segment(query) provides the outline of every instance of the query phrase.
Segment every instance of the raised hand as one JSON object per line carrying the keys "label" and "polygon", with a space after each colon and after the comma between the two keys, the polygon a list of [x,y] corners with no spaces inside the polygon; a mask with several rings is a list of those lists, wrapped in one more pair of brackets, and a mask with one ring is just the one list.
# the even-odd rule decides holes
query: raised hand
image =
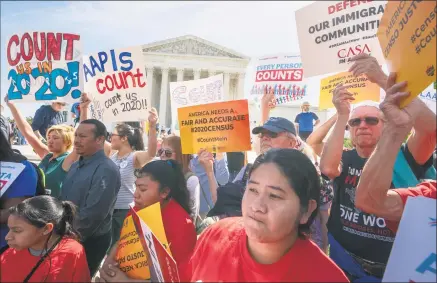
{"label": "raised hand", "polygon": [[157,111],[153,106],[149,112],[149,116],[148,118],[149,124],[150,126],[155,127],[158,122],[158,115]]}
{"label": "raised hand", "polygon": [[332,101],[339,115],[349,115],[351,110],[351,105],[350,101],[356,100],[355,99],[351,93],[347,90],[348,86],[340,85],[339,85],[334,89],[333,94],[333,96]]}
{"label": "raised hand", "polygon": [[370,81],[378,84],[381,88],[386,89],[386,83],[387,77],[383,71],[377,60],[373,57],[365,53],[362,53],[351,58],[351,61],[355,63],[350,67],[349,72],[352,72],[355,77],[362,75],[360,74],[365,74]]}

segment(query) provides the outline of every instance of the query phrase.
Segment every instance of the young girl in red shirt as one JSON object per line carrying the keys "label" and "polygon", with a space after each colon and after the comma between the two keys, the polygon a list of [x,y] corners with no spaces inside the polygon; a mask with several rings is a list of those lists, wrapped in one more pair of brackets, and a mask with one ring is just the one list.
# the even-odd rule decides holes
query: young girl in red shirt
{"label": "young girl in red shirt", "polygon": [[[180,281],[185,282],[189,281],[191,274],[188,264],[195,246],[197,239],[195,227],[190,217],[190,203],[189,194],[181,167],[175,160],[157,160],[146,164],[143,168],[136,172],[137,181],[135,182],[136,188],[134,195],[135,210],[140,210],[158,202],[161,204],[163,225],[172,255],[177,264],[179,273]],[[118,244],[115,244],[100,271],[100,278],[96,278],[96,282],[139,282],[140,280],[129,278],[123,271],[118,268],[115,260]]]}
{"label": "young girl in red shirt", "polygon": [[61,201],[50,196],[37,196],[25,200],[16,206],[11,208],[8,220],[9,231],[5,238],[10,248],[1,255],[1,265],[0,282],[90,282],[91,280],[85,253],[81,244],[77,241],[78,235],[72,226],[75,213],[75,207],[71,202]]}

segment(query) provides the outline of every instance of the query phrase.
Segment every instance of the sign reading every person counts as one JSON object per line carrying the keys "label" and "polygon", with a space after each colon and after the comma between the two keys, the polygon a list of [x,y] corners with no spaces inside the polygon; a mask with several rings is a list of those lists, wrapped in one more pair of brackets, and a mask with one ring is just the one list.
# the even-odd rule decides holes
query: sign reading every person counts
{"label": "sign reading every person counts", "polygon": [[68,103],[72,103],[79,99],[84,88],[82,68],[82,60],[80,36],[76,34],[48,32],[25,32],[25,33],[12,35],[7,42],[6,50],[7,62],[9,69],[7,76],[9,82],[8,93],[9,100],[17,100],[20,102],[60,101]]}
{"label": "sign reading every person counts", "polygon": [[437,6],[436,1],[389,1],[386,7],[378,32],[379,41],[390,72],[397,72],[397,82],[408,81],[408,86],[409,96],[401,101],[401,107],[405,106],[409,103],[437,78],[436,67],[436,28]]}
{"label": "sign reading every person counts", "polygon": [[84,61],[85,91],[91,95],[92,102],[89,108],[89,118],[98,119],[107,122],[113,122],[134,121],[147,120],[150,101],[146,89],[146,77],[144,73],[144,61],[141,46],[121,49],[112,49],[108,51],[102,51],[88,57]]}
{"label": "sign reading every person counts", "polygon": [[384,60],[376,34],[379,25],[379,21],[384,12],[385,1],[317,1],[295,12],[299,46],[306,78],[320,75],[345,71],[350,67],[350,59],[354,56],[363,53],[371,54],[374,57],[382,64]]}
{"label": "sign reading every person counts", "polygon": [[212,152],[227,152],[246,151],[251,149],[248,107],[248,100],[233,100],[235,101],[222,102],[179,108],[178,111],[182,149],[182,154],[195,154],[202,148]]}
{"label": "sign reading every person counts", "polygon": [[263,95],[265,90],[274,92],[275,96],[275,105],[283,104],[303,99],[307,93],[307,86],[304,81],[304,72],[301,61],[300,55],[296,54],[275,54],[277,55],[267,56],[256,59],[254,76],[251,80],[250,98],[254,98],[256,102]]}
{"label": "sign reading every person counts", "polygon": [[21,163],[7,162],[0,161],[0,197],[4,194],[11,185],[21,173],[24,169],[25,165],[21,164]]}

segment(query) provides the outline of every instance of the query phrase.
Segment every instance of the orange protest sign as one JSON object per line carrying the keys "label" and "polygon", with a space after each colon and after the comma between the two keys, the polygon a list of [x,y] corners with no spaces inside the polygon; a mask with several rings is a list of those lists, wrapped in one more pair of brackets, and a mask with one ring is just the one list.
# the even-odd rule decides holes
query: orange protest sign
{"label": "orange protest sign", "polygon": [[[147,252],[144,250],[139,237],[136,231],[132,216],[128,216],[124,221],[120,236],[116,258],[117,261],[121,270],[125,272],[130,278],[147,280],[151,278],[149,267],[149,262],[147,256]],[[168,252],[171,255],[162,220],[160,203],[152,205],[137,212],[137,213],[153,232]]]}
{"label": "orange protest sign", "polygon": [[202,148],[212,152],[226,152],[245,151],[251,149],[249,123],[248,104],[248,100],[235,100],[233,101],[221,102],[178,108],[178,115],[183,154],[195,154]]}
{"label": "orange protest sign", "polygon": [[321,110],[335,107],[332,102],[333,92],[336,86],[342,84],[346,86],[349,86],[348,91],[353,94],[355,99],[352,103],[356,103],[367,100],[370,100],[378,102],[380,101],[380,88],[377,84],[371,83],[365,75],[361,75],[356,78],[351,72],[343,72],[338,74],[322,79],[320,85],[320,90],[319,109]]}
{"label": "orange protest sign", "polygon": [[397,72],[397,82],[408,81],[407,89],[412,94],[401,102],[401,107],[405,106],[409,103],[436,79],[436,28],[437,6],[435,1],[388,1],[386,5],[385,11],[381,19],[377,35],[390,72]]}

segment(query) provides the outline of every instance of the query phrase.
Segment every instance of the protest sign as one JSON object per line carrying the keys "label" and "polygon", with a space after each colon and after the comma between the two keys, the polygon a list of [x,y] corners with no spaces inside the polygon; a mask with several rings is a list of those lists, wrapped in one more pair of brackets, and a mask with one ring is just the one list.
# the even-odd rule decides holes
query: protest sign
{"label": "protest sign", "polygon": [[155,234],[140,216],[132,208],[130,209],[135,226],[138,235],[144,251],[146,251],[148,259],[151,259],[149,266],[151,266],[150,271],[150,276],[151,282],[180,282],[179,278],[177,265],[168,250],[168,245],[163,245],[155,235]]}
{"label": "protest sign", "polygon": [[178,126],[178,108],[215,102],[223,101],[224,97],[223,78],[223,74],[217,75],[202,79],[188,81],[172,82],[170,84],[170,97],[171,105],[172,127],[174,129],[179,130]]}
{"label": "protest sign", "polygon": [[436,200],[424,197],[409,197],[405,207],[387,265],[383,279],[383,282],[436,282],[436,264],[437,260],[436,255]]}
{"label": "protest sign", "polygon": [[274,91],[276,99],[274,105],[278,105],[288,103],[293,101],[302,100],[307,94],[307,86],[304,80],[304,73],[302,66],[300,55],[296,54],[276,54],[278,55],[266,56],[258,59],[254,65],[255,69],[251,82],[250,97],[261,97],[266,89],[267,87],[267,91]]}
{"label": "protest sign", "polygon": [[437,101],[436,86],[436,82],[434,82],[423,91],[420,93],[419,98],[435,113],[436,113]]}
{"label": "protest sign", "polygon": [[201,148],[206,149],[211,152],[225,152],[246,151],[251,149],[249,121],[248,104],[248,100],[233,100],[235,101],[222,102],[179,108],[178,111],[181,141],[183,154],[196,154]]}
{"label": "protest sign", "polygon": [[409,96],[401,101],[401,107],[405,106],[421,93],[426,87],[436,80],[436,27],[437,5],[435,1],[389,1],[387,5],[378,30],[378,38],[390,72],[397,72],[397,82],[408,81],[408,86]]}
{"label": "protest sign", "polygon": [[[143,250],[139,235],[137,234],[134,222],[132,216],[128,216],[124,221],[120,236],[116,258],[121,270],[123,270],[130,278],[147,280],[150,279],[149,262],[147,252]],[[169,247],[166,236],[162,220],[160,204],[156,203],[137,212],[140,218],[143,219],[158,238],[160,242],[164,245],[169,253],[171,253]]]}
{"label": "protest sign", "polygon": [[79,99],[84,87],[82,67],[82,59],[80,39],[79,35],[67,33],[41,32],[27,32],[23,34],[15,34],[11,36],[7,42],[6,52],[9,71],[7,76],[9,81],[8,98],[19,102],[52,101],[56,100],[71,103]]}
{"label": "protest sign", "polygon": [[6,162],[0,161],[0,197],[4,194],[11,185],[25,168],[25,165],[21,164],[22,163]]}
{"label": "protest sign", "polygon": [[98,119],[107,122],[117,122],[147,120],[150,101],[146,89],[146,79],[144,71],[144,61],[141,46],[99,52],[84,59],[85,90],[92,96],[92,104],[89,108],[89,118]]}
{"label": "protest sign", "polygon": [[319,110],[327,109],[335,107],[332,102],[333,92],[336,86],[341,85],[349,86],[348,91],[354,95],[355,100],[350,103],[354,104],[363,101],[369,100],[377,102],[381,101],[380,100],[380,88],[377,84],[370,82],[364,74],[356,77],[351,73],[347,72],[343,72],[338,74],[321,79],[320,88]]}
{"label": "protest sign", "polygon": [[348,70],[350,66],[350,59],[354,56],[363,53],[371,54],[374,57],[382,64],[384,60],[376,34],[379,25],[379,21],[384,12],[385,1],[317,1],[312,4],[305,7],[295,12],[299,46],[306,78],[314,76],[344,71]]}

